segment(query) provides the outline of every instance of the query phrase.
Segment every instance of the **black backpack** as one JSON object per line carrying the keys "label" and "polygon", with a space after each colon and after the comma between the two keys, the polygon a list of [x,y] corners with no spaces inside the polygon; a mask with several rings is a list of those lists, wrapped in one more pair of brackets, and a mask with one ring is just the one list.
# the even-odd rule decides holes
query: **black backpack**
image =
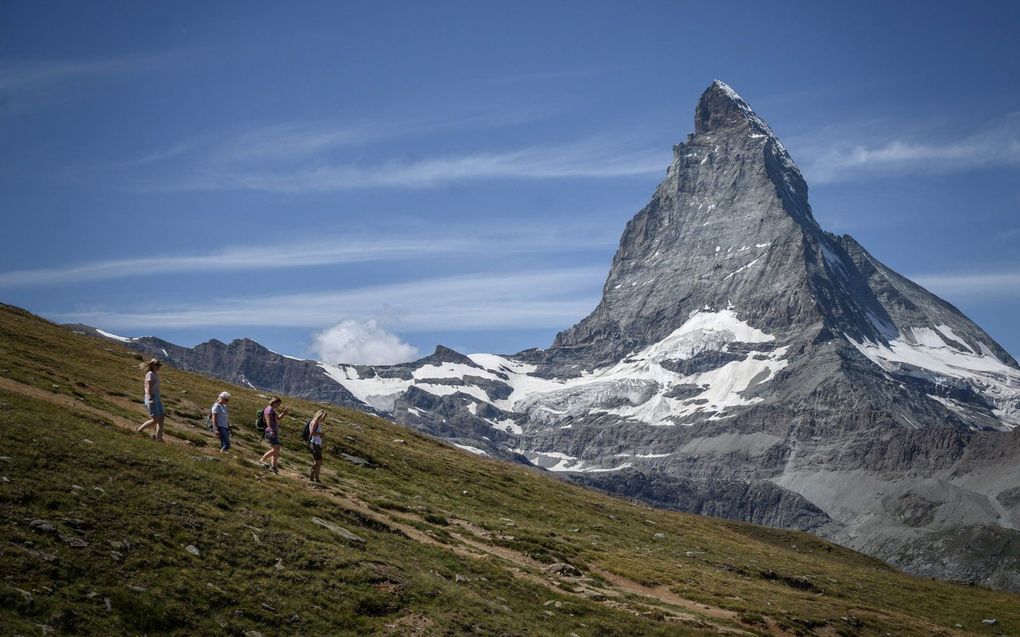
{"label": "black backpack", "polygon": [[307,443],[310,441],[311,435],[311,420],[304,425],[301,434],[302,439]]}
{"label": "black backpack", "polygon": [[260,409],[254,423],[255,430],[260,436],[260,440],[264,439],[265,437],[266,422],[265,419],[264,409]]}

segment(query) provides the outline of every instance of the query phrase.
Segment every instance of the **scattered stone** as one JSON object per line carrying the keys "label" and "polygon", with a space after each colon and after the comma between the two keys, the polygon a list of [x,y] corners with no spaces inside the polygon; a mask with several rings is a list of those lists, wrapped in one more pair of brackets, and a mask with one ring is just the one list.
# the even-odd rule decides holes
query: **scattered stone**
{"label": "scattered stone", "polygon": [[544,614],[550,617],[554,617],[555,615],[556,614],[551,611],[546,610],[542,612],[544,613]]}
{"label": "scattered stone", "polygon": [[1,480],[5,483],[9,483],[11,482],[9,478],[7,476],[3,476]]}
{"label": "scattered stone", "polygon": [[362,458],[345,453],[341,452],[340,454],[340,458],[355,466],[368,467],[372,466],[370,462]]}
{"label": "scattered stone", "polygon": [[56,384],[51,384],[51,388],[54,390],[58,390],[60,389],[60,385]]}
{"label": "scattered stone", "polygon": [[395,444],[405,445],[407,444],[405,440],[403,439],[394,439],[393,442]]}
{"label": "scattered stone", "polygon": [[120,552],[116,551],[110,551],[111,558],[115,561],[120,561],[123,559],[123,555]]}
{"label": "scattered stone", "polygon": [[112,612],[112,605],[110,600],[107,596],[107,598],[104,598],[104,602],[107,612]]}
{"label": "scattered stone", "polygon": [[661,532],[658,532],[654,534],[654,538],[657,539],[663,539],[665,538],[665,534]]}
{"label": "scattered stone", "polygon": [[91,445],[95,444],[92,440],[85,438],[81,441],[83,442]]}
{"label": "scattered stone", "polygon": [[468,583],[472,580],[468,577],[460,574],[456,574],[455,577],[455,581],[459,583]]}
{"label": "scattered stone", "polygon": [[516,526],[515,522],[511,519],[507,518],[500,518],[500,522],[501,522],[506,526]]}
{"label": "scattered stone", "polygon": [[197,557],[201,556],[200,550],[193,545],[190,544],[185,547],[186,552]]}
{"label": "scattered stone", "polygon": [[56,533],[57,531],[56,527],[51,522],[40,519],[35,519],[30,522],[29,527],[34,530],[41,533]]}
{"label": "scattered stone", "polygon": [[105,490],[103,488],[96,486],[97,487],[93,487],[93,490],[101,494],[105,494]]}
{"label": "scattered stone", "polygon": [[141,593],[146,591],[147,589],[144,587],[136,585],[127,585],[128,590],[130,590],[137,593]]}
{"label": "scattered stone", "polygon": [[65,535],[61,535],[60,538],[63,542],[73,548],[84,548],[88,547],[89,543],[85,540],[81,538],[74,536]]}
{"label": "scattered stone", "polygon": [[600,602],[605,600],[606,596],[600,592],[589,589],[585,589],[581,591],[581,596],[591,601]]}
{"label": "scattered stone", "polygon": [[255,630],[251,630],[244,633],[245,637],[263,637],[263,634],[260,632]]}
{"label": "scattered stone", "polygon": [[312,517],[311,519],[312,523],[322,526],[332,531],[346,540],[359,544],[364,544],[365,540],[355,535],[349,531],[335,524],[317,517]]}
{"label": "scattered stone", "polygon": [[274,566],[274,569],[282,571],[284,568],[282,558],[278,558],[278,560]]}
{"label": "scattered stone", "polygon": [[270,612],[277,613],[276,609],[272,606],[268,604],[263,602],[261,605],[262,608]]}
{"label": "scattered stone", "polygon": [[982,624],[987,625],[996,625],[997,623],[997,619],[993,618],[989,618],[991,619],[984,619],[982,620]]}
{"label": "scattered stone", "polygon": [[582,574],[580,570],[569,564],[560,562],[562,563],[555,563],[545,567],[545,571],[551,573],[566,577],[580,577]]}
{"label": "scattered stone", "polygon": [[28,591],[18,588],[13,589],[23,596],[25,602],[29,604],[33,603],[33,598],[32,594]]}
{"label": "scattered stone", "polygon": [[72,490],[81,490],[84,488],[81,486],[76,484],[72,484]]}
{"label": "scattered stone", "polygon": [[86,598],[89,599],[93,599],[98,596],[97,592],[93,590],[86,594]]}

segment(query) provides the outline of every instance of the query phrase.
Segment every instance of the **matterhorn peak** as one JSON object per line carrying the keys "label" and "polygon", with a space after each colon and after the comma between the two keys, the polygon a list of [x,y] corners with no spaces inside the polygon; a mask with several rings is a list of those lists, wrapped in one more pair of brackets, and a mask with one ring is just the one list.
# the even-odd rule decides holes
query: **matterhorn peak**
{"label": "matterhorn peak", "polygon": [[773,133],[763,119],[758,116],[744,99],[728,85],[720,80],[715,80],[701,95],[695,113],[695,134],[699,135],[723,130],[742,129],[750,127],[761,133],[774,137]]}

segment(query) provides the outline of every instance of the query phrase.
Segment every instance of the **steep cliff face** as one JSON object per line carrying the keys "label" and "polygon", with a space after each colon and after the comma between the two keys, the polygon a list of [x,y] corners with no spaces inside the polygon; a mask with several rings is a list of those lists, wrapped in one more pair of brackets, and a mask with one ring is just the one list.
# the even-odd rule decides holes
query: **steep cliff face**
{"label": "steep cliff face", "polygon": [[[1013,560],[977,561],[960,537],[983,538],[1004,555],[1020,544],[1020,463],[1016,462],[1020,403],[1020,368],[1011,356],[954,307],[881,264],[850,237],[827,234],[813,218],[804,177],[772,130],[732,89],[717,80],[703,93],[696,108],[694,133],[674,148],[674,158],[648,204],[627,224],[597,307],[587,318],[559,334],[550,348],[511,355],[462,354],[443,348],[419,361],[398,366],[327,365],[288,359],[240,345],[206,344],[189,353],[169,349],[171,357],[197,370],[284,391],[297,388],[328,401],[369,406],[399,421],[490,455],[522,459],[593,486],[675,508],[809,530],[929,575],[976,578],[999,586],[1020,587]],[[924,559],[925,551],[937,546],[940,558]],[[137,342],[150,351],[162,345]]]}

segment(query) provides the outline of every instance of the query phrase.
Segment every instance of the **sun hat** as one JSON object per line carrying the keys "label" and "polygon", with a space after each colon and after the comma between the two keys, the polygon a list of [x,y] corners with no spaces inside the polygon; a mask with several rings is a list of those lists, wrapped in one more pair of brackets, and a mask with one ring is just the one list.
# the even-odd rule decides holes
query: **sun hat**
{"label": "sun hat", "polygon": [[230,393],[224,391],[219,394],[219,398],[222,399],[228,399],[228,401],[231,397]]}

